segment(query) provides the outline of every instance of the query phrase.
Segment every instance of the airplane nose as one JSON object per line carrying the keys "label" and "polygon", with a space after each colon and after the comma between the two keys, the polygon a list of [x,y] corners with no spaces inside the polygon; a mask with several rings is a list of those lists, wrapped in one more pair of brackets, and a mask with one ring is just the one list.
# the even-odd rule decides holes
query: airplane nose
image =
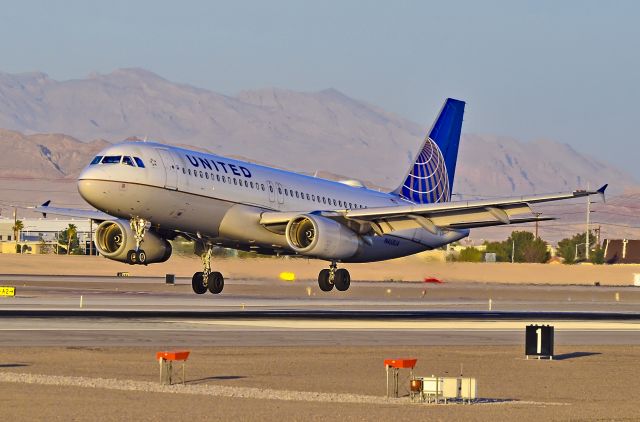
{"label": "airplane nose", "polygon": [[89,166],[82,171],[78,178],[77,187],[79,192],[83,199],[94,206],[97,206],[96,203],[99,199],[100,189],[99,185],[101,180],[102,181],[106,180],[106,175],[102,169]]}

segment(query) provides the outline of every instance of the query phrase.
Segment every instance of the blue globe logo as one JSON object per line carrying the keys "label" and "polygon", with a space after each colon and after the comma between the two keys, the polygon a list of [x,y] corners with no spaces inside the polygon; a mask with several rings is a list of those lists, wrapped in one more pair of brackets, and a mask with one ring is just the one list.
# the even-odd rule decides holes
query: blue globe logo
{"label": "blue globe logo", "polygon": [[403,186],[401,195],[405,198],[415,203],[423,204],[445,202],[449,200],[450,196],[450,189],[447,171],[443,155],[436,143],[430,138],[426,138],[424,146],[417,159]]}

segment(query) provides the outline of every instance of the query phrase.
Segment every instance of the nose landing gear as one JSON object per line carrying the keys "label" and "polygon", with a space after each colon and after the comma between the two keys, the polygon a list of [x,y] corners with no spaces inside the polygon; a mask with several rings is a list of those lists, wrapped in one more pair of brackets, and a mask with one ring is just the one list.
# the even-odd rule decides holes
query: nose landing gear
{"label": "nose landing gear", "polygon": [[331,291],[334,287],[340,291],[347,291],[350,285],[350,275],[347,269],[337,269],[337,263],[333,260],[329,269],[321,270],[318,277],[319,288],[323,291]]}
{"label": "nose landing gear", "polygon": [[212,245],[207,245],[205,251],[201,256],[203,267],[203,271],[194,273],[192,280],[192,289],[197,294],[204,294],[208,289],[212,294],[217,294],[221,293],[224,287],[224,276],[219,272],[211,272],[211,257],[213,250]]}
{"label": "nose landing gear", "polygon": [[137,217],[135,217],[130,220],[130,226],[133,231],[136,244],[135,249],[127,251],[127,262],[132,265],[137,264],[146,265],[146,254],[144,250],[140,249],[140,245],[144,240],[144,238],[149,222],[144,219]]}

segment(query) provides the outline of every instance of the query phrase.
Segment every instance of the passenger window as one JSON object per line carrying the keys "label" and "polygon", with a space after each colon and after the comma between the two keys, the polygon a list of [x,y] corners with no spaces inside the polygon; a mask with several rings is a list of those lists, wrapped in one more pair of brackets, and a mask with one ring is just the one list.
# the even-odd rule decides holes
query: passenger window
{"label": "passenger window", "polygon": [[247,181],[245,179],[244,183],[245,187],[249,187],[249,185]]}
{"label": "passenger window", "polygon": [[265,191],[265,187],[264,184],[261,184],[261,190],[264,191]]}
{"label": "passenger window", "polygon": [[205,178],[208,179],[209,179],[209,173],[205,173]]}
{"label": "passenger window", "polygon": [[282,188],[278,187],[278,193],[280,194],[284,193],[282,191]]}
{"label": "passenger window", "polygon": [[138,157],[134,157],[134,159],[138,167],[142,168],[146,168],[145,167],[144,163],[141,158]]}
{"label": "passenger window", "polygon": [[254,185],[252,181],[250,183],[250,187],[253,188],[254,188]]}
{"label": "passenger window", "polygon": [[352,203],[349,203],[349,208],[353,208],[353,207]]}
{"label": "passenger window", "polygon": [[100,163],[100,162],[103,157],[101,156],[97,156],[91,161],[90,165],[94,165]]}
{"label": "passenger window", "polygon": [[340,200],[338,200],[338,204],[341,208],[342,206],[342,201]]}
{"label": "passenger window", "polygon": [[224,174],[222,177],[222,181],[223,183],[226,182]]}
{"label": "passenger window", "polygon": [[299,198],[299,193],[300,192],[296,191],[295,190],[296,198]]}
{"label": "passenger window", "polygon": [[199,173],[200,178],[203,178],[203,173],[201,170]]}
{"label": "passenger window", "polygon": [[191,169],[188,169],[188,174],[191,175]]}
{"label": "passenger window", "polygon": [[273,193],[274,191],[272,186],[269,186],[269,191]]}
{"label": "passenger window", "polygon": [[310,196],[307,192],[306,197],[307,198],[305,199],[310,200]]}
{"label": "passenger window", "polygon": [[312,201],[316,202],[315,201],[315,195],[313,194],[311,195]]}
{"label": "passenger window", "polygon": [[120,163],[122,156],[104,156],[102,160],[102,164],[116,164]]}
{"label": "passenger window", "polygon": [[183,174],[186,174],[186,169],[184,167],[182,168]]}
{"label": "passenger window", "polygon": [[324,197],[322,197],[322,201],[325,205],[326,203],[326,198]]}
{"label": "passenger window", "polygon": [[285,196],[288,196],[288,189],[286,188],[285,187],[284,192]]}
{"label": "passenger window", "polygon": [[235,178],[233,178],[233,181],[234,185],[237,185],[237,179]]}
{"label": "passenger window", "polygon": [[219,182],[220,180],[220,176],[218,173],[216,176],[217,181]]}

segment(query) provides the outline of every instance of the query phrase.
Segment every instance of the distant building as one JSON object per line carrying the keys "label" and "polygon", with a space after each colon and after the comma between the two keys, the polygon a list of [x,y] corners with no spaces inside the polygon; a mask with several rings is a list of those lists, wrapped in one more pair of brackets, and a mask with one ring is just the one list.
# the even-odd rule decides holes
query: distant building
{"label": "distant building", "polygon": [[605,262],[609,264],[636,264],[640,263],[640,240],[624,239],[607,239],[603,242],[605,257]]}
{"label": "distant building", "polygon": [[89,220],[81,219],[61,219],[48,217],[50,218],[23,219],[19,219],[23,224],[23,230],[19,233],[19,237],[16,242],[15,235],[13,231],[14,220],[9,218],[0,218],[0,253],[17,253],[16,243],[21,246],[21,253],[27,253],[34,254],[43,253],[43,246],[48,245],[55,249],[57,242],[56,240],[59,233],[67,229],[70,224],[74,224],[77,228],[77,234],[80,245],[85,245],[91,238],[91,225]]}

